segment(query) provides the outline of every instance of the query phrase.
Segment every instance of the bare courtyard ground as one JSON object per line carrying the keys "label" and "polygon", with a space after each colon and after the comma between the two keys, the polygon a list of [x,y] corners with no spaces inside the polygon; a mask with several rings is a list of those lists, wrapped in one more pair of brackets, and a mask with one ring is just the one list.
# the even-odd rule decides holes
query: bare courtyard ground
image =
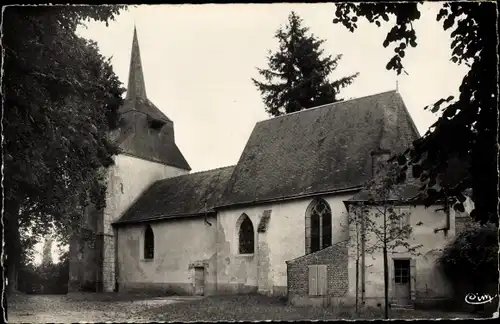
{"label": "bare courtyard ground", "polygon": [[[252,295],[226,296],[217,296],[201,298],[195,297],[179,297],[175,296],[161,297],[138,295],[108,294],[87,294],[53,295],[15,295],[8,300],[8,308],[9,322],[66,322],[111,322],[196,321],[231,321],[290,320],[327,320],[365,318],[382,318],[382,311],[378,309],[363,312],[358,318],[352,310],[331,308],[327,309],[307,307],[301,308],[289,306],[276,298]],[[425,318],[429,319],[444,318],[474,318],[472,314],[413,310],[392,310],[390,318]]]}
{"label": "bare courtyard ground", "polygon": [[104,322],[108,321],[115,322],[149,322],[158,314],[154,313],[148,313],[148,310],[153,309],[158,310],[158,306],[161,306],[200,299],[197,297],[162,297],[142,295],[129,295],[109,293],[105,294],[82,293],[80,294],[56,295],[35,295],[17,294],[8,299],[8,322],[36,323],[59,322],[67,323],[76,322]]}

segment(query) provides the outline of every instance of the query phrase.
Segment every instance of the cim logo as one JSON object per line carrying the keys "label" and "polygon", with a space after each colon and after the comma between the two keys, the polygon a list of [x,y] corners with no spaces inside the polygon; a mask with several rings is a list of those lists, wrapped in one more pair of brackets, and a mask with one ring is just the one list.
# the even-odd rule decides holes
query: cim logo
{"label": "cim logo", "polygon": [[499,296],[496,294],[493,296],[486,294],[468,293],[465,297],[465,302],[472,305],[477,305],[489,303],[493,301],[493,300]]}

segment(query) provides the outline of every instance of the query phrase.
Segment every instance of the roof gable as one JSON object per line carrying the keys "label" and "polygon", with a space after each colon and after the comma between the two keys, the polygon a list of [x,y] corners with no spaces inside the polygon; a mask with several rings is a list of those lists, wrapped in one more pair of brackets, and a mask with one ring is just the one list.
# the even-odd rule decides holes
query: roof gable
{"label": "roof gable", "polygon": [[261,202],[323,192],[329,192],[361,187],[371,176],[371,151],[382,148],[396,152],[404,150],[420,136],[400,96],[395,90],[370,96],[326,105],[274,118],[257,123],[235,168],[221,202],[221,206]]}

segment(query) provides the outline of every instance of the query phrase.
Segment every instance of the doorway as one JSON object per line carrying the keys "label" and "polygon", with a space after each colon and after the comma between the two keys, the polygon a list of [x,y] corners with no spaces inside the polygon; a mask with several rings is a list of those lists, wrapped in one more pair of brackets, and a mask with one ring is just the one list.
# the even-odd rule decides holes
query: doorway
{"label": "doorway", "polygon": [[410,304],[411,297],[410,282],[410,259],[394,259],[393,262],[394,262],[393,291],[393,297],[396,304],[402,305],[406,305]]}
{"label": "doorway", "polygon": [[205,268],[203,267],[195,267],[194,270],[194,295],[197,296],[202,296],[204,295],[205,277]]}

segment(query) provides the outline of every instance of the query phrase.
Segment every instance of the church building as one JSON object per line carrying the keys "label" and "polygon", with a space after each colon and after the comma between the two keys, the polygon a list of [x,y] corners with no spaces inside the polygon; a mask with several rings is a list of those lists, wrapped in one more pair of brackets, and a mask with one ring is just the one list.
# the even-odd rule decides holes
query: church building
{"label": "church building", "polygon": [[[361,288],[366,298],[383,299],[383,269],[379,256],[367,257],[361,285],[356,284],[355,266],[349,252],[350,246],[342,243],[349,241],[349,207],[352,202],[363,200],[363,186],[374,175],[374,163],[408,148],[419,134],[399,92],[391,91],[325,105],[261,121],[256,124],[236,165],[194,173],[175,141],[174,124],[147,96],[137,34],[134,29],[127,94],[122,108],[120,128],[111,135],[122,151],[114,157],[115,164],[107,170],[108,180],[106,206],[103,210],[88,210],[80,233],[76,233],[70,245],[70,290],[117,291],[160,291],[169,294],[202,295],[248,293],[256,292],[266,294],[288,296],[298,304],[310,302],[316,296],[328,296],[345,300],[352,299]],[[452,211],[441,211],[415,203],[406,205],[412,224],[421,221],[426,225],[416,230],[414,240],[424,244],[421,257],[399,254],[390,255],[391,291],[411,300],[424,296],[436,297],[448,295],[448,287],[435,270],[436,247],[443,247],[455,234],[455,216]]]}

